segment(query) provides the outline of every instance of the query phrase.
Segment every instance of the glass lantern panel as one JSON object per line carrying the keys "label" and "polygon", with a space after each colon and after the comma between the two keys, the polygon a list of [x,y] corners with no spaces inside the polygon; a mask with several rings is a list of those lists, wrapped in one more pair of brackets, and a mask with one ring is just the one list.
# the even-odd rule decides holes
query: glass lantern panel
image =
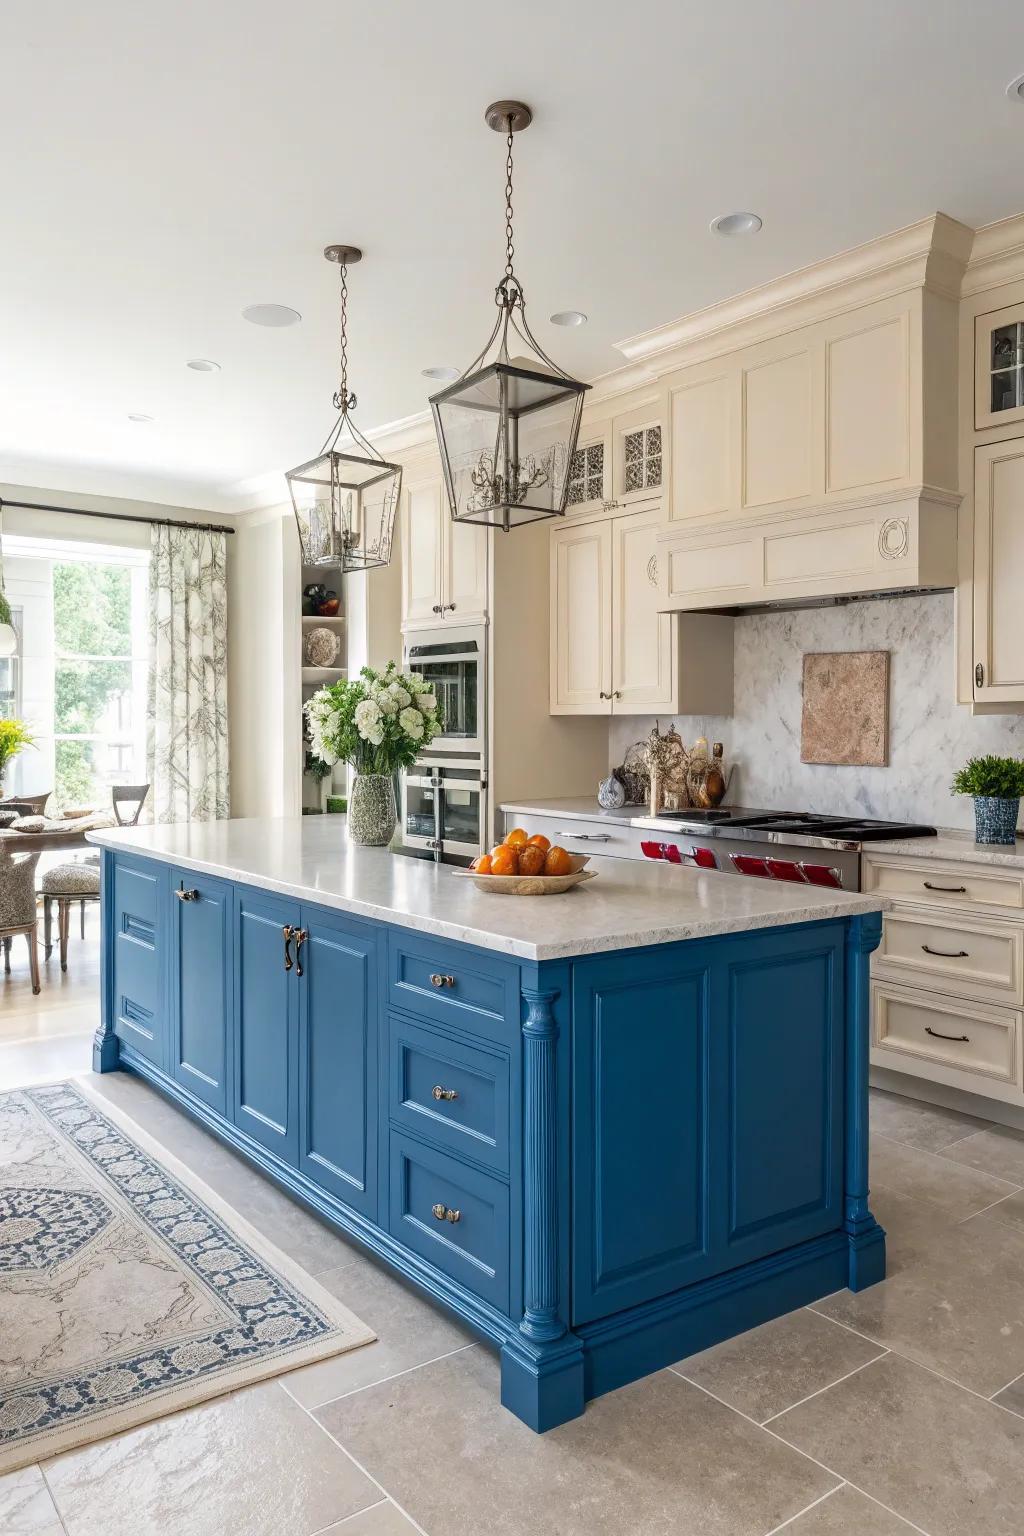
{"label": "glass lantern panel", "polygon": [[582,386],[555,376],[522,375],[513,366],[487,369],[432,402],[454,519],[507,527],[563,513],[582,403]]}
{"label": "glass lantern panel", "polygon": [[401,467],[358,456],[329,452],[288,474],[304,565],[354,569],[388,563],[401,481]]}

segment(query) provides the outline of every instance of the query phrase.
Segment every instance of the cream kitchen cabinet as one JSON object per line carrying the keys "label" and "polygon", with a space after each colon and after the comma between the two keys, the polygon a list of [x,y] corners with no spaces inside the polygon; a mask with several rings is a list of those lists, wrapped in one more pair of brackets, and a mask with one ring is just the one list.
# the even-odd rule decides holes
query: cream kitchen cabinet
{"label": "cream kitchen cabinet", "polygon": [[974,424],[978,431],[1024,421],[1024,302],[975,316],[975,353]]}
{"label": "cream kitchen cabinet", "polygon": [[570,468],[566,516],[575,519],[663,501],[663,488],[667,482],[668,468],[667,396],[660,390],[640,397],[635,407],[602,417],[584,412],[578,443]]}
{"label": "cream kitchen cabinet", "polygon": [[488,609],[488,532],[487,527],[453,523],[441,479],[413,484],[406,493],[402,524],[403,628],[427,628],[447,622],[470,623],[485,620]]}
{"label": "cream kitchen cabinet", "polygon": [[551,635],[550,708],[552,714],[621,715],[663,713],[730,713],[732,708],[732,619],[715,615],[678,616],[657,612],[657,533],[663,517],[658,502],[635,511],[576,524],[570,522],[552,529],[550,589]]}
{"label": "cream kitchen cabinet", "polygon": [[588,516],[606,508],[611,498],[612,472],[612,422],[610,418],[604,419],[589,418],[585,415],[581,425],[576,449],[569,465],[566,516],[573,517],[584,515]]}
{"label": "cream kitchen cabinet", "polygon": [[985,704],[1014,706],[1024,702],[1024,578],[1024,439],[1011,439],[976,447],[973,522],[973,617],[974,701]]}

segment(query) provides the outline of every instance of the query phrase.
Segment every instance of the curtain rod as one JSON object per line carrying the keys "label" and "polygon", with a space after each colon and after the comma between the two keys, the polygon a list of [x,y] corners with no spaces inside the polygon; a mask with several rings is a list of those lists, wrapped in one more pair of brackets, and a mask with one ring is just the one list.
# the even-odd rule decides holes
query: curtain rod
{"label": "curtain rod", "polygon": [[11,500],[0,497],[0,512],[5,508],[13,508],[91,517],[119,521],[127,521],[200,531],[218,532],[228,535],[234,535],[236,528],[222,525],[196,523],[159,517],[103,511]]}

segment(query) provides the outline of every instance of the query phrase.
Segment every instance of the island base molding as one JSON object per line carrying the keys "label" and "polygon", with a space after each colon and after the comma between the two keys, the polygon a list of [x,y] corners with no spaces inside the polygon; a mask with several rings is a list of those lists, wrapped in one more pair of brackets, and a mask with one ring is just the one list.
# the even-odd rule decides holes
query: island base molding
{"label": "island base molding", "polygon": [[840,1289],[860,1289],[884,1277],[885,1239],[867,1204],[868,962],[881,928],[874,911],[530,963],[503,953],[132,854],[104,852],[102,1025],[94,1044],[94,1070],[135,1073],[339,1232],[358,1242],[501,1351],[501,1402],[538,1433],[582,1414],[587,1400]]}

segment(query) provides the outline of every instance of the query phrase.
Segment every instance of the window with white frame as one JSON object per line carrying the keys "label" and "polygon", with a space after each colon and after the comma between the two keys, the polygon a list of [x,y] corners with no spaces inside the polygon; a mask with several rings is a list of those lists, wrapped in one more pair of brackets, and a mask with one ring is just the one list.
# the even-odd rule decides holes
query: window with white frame
{"label": "window with white frame", "polygon": [[15,652],[8,656],[0,657],[0,718],[17,719],[21,717],[21,643],[23,614],[21,609],[11,605],[12,624],[17,637],[17,646]]}

